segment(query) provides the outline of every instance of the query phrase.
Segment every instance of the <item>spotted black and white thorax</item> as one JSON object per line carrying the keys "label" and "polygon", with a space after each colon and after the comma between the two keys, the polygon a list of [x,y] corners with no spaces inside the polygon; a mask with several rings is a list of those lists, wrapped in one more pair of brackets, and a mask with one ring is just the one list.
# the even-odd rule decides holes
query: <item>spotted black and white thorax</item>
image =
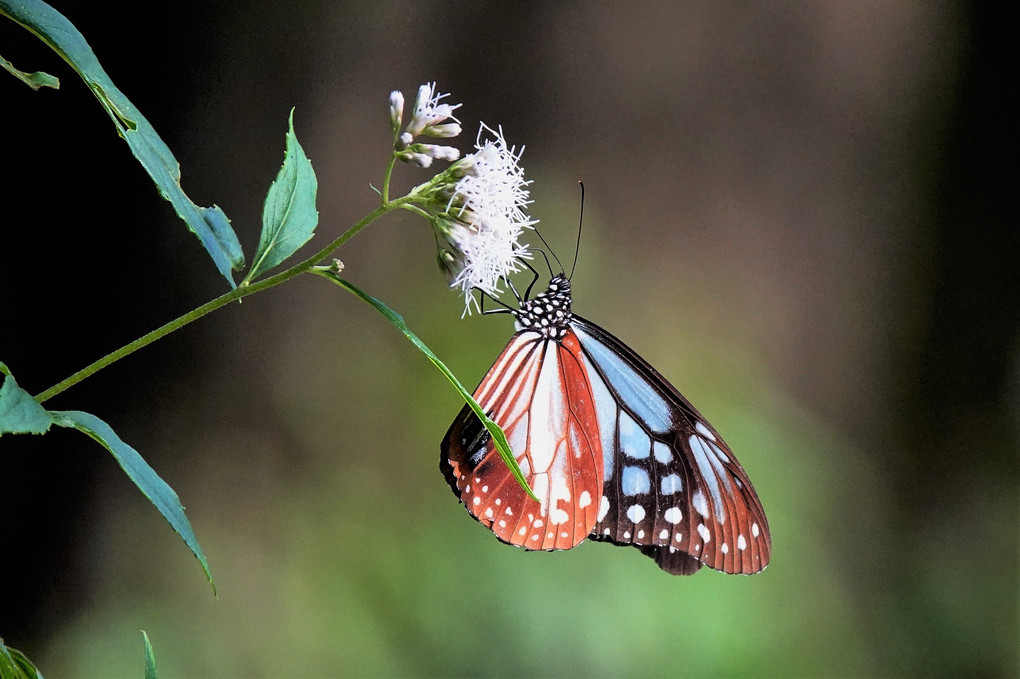
{"label": "spotted black and white thorax", "polygon": [[538,332],[546,339],[562,340],[567,333],[572,316],[571,306],[570,282],[563,274],[552,278],[547,289],[530,300],[523,301],[519,309],[511,311],[515,318],[515,328],[518,332],[526,330]]}

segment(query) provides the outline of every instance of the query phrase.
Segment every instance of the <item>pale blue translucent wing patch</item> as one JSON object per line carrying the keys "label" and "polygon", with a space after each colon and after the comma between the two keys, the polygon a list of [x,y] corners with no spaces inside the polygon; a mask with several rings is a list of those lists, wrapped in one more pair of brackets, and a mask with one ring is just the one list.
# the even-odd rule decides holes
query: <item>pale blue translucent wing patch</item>
{"label": "pale blue translucent wing patch", "polygon": [[569,325],[580,341],[596,407],[604,460],[605,478],[593,539],[638,546],[664,569],[677,574],[695,572],[700,564],[729,573],[755,573],[767,565],[770,553],[770,537],[764,511],[746,475],[718,434],[677,390],[630,348],[595,324],[575,316]]}

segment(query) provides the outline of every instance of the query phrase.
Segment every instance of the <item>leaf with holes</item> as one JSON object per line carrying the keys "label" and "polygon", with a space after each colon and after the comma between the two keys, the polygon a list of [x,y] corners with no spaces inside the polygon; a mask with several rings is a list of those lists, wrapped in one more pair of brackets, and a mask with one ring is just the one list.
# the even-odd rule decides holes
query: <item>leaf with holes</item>
{"label": "leaf with holes", "polygon": [[9,72],[34,90],[38,90],[44,87],[49,87],[55,89],[59,89],[59,80],[55,77],[46,73],[39,71],[31,73],[23,72],[18,69],[9,61],[0,56],[0,66]]}

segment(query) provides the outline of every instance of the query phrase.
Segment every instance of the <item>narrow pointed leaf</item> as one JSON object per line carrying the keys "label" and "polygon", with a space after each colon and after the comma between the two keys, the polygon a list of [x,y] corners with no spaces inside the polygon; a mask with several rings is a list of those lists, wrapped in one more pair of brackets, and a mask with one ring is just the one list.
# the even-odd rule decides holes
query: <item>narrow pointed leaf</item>
{"label": "narrow pointed leaf", "polygon": [[109,450],[128,476],[155,506],[197,557],[210,583],[214,584],[207,561],[177,495],[167,483],[161,479],[136,450],[121,440],[108,424],[97,417],[80,411],[50,411],[56,425],[78,429],[88,435]]}
{"label": "narrow pointed leaf", "polygon": [[145,631],[141,630],[143,636],[145,652],[145,670],[144,679],[158,679],[155,657],[150,641]]}
{"label": "narrow pointed leaf", "polygon": [[315,269],[314,271],[355,295],[378,311],[410,340],[451,383],[489,432],[500,455],[521,487],[532,499],[539,501],[529,486],[510,448],[504,433],[500,427],[487,416],[471,395],[448,368],[406,324],[403,318],[380,301],[364,292],[351,283],[331,272],[324,269]]}
{"label": "narrow pointed leaf", "polygon": [[289,130],[286,136],[286,150],[284,162],[275,180],[269,189],[264,206],[262,231],[257,252],[253,260],[252,268],[245,280],[252,280],[285,260],[311,239],[318,220],[316,205],[317,181],[314,171],[294,132],[292,110],[290,115]]}
{"label": "narrow pointed leaf", "polygon": [[0,56],[0,66],[12,74],[34,90],[38,90],[43,87],[49,87],[55,89],[59,89],[59,80],[55,77],[46,73],[39,71],[31,73],[23,72],[18,69],[9,61]]}
{"label": "narrow pointed leaf", "polygon": [[231,271],[243,268],[244,258],[240,244],[226,217],[218,207],[202,208],[191,201],[180,186],[180,166],[172,153],[151,125],[109,78],[83,36],[65,17],[48,5],[38,0],[0,0],[0,11],[33,32],[64,59],[83,79],[112,119],[118,132],[155,183],[160,194],[173,205],[176,212],[189,228],[199,239],[230,286],[235,287]]}
{"label": "narrow pointed leaf", "polygon": [[18,386],[14,378],[4,363],[0,362],[0,372],[3,376],[3,383],[0,387],[0,436],[6,433],[21,434],[29,433],[34,434],[45,434],[53,423],[53,419],[50,413],[35,401],[30,394]]}

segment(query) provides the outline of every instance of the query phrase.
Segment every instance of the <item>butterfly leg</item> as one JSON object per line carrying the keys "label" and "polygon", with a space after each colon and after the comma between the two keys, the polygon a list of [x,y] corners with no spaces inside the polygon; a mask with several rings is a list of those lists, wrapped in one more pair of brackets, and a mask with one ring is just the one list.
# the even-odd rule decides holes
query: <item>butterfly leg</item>
{"label": "butterfly leg", "polygon": [[524,298],[526,300],[531,298],[531,293],[534,286],[540,277],[539,272],[529,263],[525,260],[519,258],[519,261],[527,267],[534,275],[532,280],[526,290]]}
{"label": "butterfly leg", "polygon": [[[515,310],[496,298],[481,290],[479,290],[481,295],[479,308],[482,315],[488,315],[500,313],[513,313]],[[502,307],[503,308],[491,309],[485,309],[484,300],[488,298]]]}

